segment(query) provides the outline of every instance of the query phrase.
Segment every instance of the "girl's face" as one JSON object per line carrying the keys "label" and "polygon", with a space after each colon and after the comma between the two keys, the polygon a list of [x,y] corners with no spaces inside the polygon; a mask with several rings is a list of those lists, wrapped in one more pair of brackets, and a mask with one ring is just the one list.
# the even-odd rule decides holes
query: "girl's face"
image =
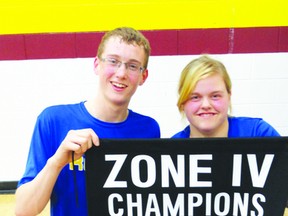
{"label": "girl's face", "polygon": [[228,113],[231,95],[227,92],[223,78],[220,75],[216,74],[203,79],[198,82],[194,90],[191,94],[190,99],[185,103],[183,108],[185,114],[187,118],[190,123],[191,134],[189,135],[192,137],[215,137],[219,136],[223,137],[227,136],[228,132]]}

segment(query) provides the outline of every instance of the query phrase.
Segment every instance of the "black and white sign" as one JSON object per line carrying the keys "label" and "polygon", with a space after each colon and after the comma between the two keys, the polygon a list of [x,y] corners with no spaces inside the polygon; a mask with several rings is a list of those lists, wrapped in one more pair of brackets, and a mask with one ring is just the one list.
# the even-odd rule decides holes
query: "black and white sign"
{"label": "black and white sign", "polygon": [[89,216],[177,216],[223,216],[227,215],[240,216],[283,216],[288,194],[288,137],[279,137],[277,138],[241,138],[185,139],[159,139],[141,140],[130,139],[124,140],[101,140],[100,147],[93,147],[86,152],[86,174]]}

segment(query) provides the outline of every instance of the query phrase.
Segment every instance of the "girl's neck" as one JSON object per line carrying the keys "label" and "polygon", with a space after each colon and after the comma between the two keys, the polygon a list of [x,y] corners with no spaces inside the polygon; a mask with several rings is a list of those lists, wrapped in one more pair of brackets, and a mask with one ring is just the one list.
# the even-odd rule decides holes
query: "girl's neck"
{"label": "girl's neck", "polygon": [[200,131],[190,125],[190,138],[204,138],[223,137],[228,137],[229,124],[228,119],[224,121],[222,125],[221,125],[216,129],[212,131]]}

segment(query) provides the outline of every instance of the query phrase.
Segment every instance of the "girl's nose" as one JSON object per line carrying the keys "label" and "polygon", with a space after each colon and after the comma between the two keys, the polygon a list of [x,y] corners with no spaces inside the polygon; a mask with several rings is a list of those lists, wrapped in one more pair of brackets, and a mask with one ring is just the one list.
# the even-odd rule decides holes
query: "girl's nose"
{"label": "girl's nose", "polygon": [[211,104],[209,98],[204,97],[202,101],[202,108],[210,108],[211,106]]}

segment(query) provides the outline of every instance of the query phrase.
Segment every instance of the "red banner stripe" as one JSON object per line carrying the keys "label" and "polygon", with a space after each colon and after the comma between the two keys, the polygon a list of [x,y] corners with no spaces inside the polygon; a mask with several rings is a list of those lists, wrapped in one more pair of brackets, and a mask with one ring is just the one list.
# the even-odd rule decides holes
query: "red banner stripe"
{"label": "red banner stripe", "polygon": [[[288,27],[259,27],[255,28],[230,28],[209,29],[165,30],[141,31],[150,41],[152,49],[151,55],[183,55],[207,53],[214,54],[239,53],[260,53],[283,52],[288,52]],[[29,34],[7,35],[0,35],[0,60],[15,60],[38,59],[65,58],[95,57],[98,45],[104,32],[90,32],[88,33],[71,33]]]}

